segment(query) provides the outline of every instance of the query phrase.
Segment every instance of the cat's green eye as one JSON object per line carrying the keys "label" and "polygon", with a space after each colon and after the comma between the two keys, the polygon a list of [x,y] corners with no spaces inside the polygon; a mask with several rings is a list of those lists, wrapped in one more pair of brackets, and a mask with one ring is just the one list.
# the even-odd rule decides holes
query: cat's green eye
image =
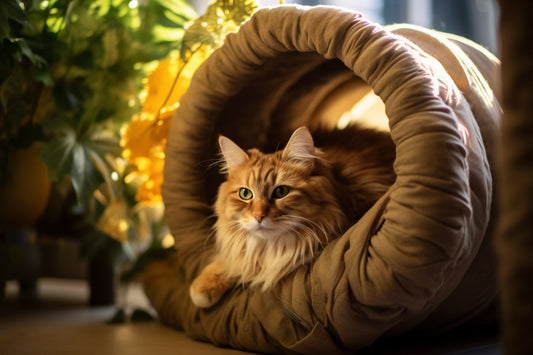
{"label": "cat's green eye", "polygon": [[239,189],[239,197],[244,200],[250,200],[253,196],[253,195],[252,191],[244,187]]}
{"label": "cat's green eye", "polygon": [[277,187],[276,187],[273,192],[272,197],[277,199],[285,197],[289,192],[290,190],[289,186],[281,185]]}

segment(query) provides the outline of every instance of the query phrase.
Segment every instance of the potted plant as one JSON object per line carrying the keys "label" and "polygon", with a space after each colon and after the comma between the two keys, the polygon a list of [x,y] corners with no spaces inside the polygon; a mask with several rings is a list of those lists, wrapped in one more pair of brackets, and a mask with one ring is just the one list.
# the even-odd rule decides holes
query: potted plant
{"label": "potted plant", "polygon": [[[125,173],[120,142],[120,130],[142,106],[139,94],[143,87],[143,79],[153,63],[166,56],[179,45],[184,32],[184,25],[196,15],[184,0],[155,0],[140,2],[125,0],[5,0],[0,3],[0,209],[0,254],[6,254],[4,260],[13,260],[13,245],[7,245],[7,234],[10,229],[39,224],[45,227],[55,226],[54,232],[65,234],[72,231],[72,223],[65,223],[65,213],[57,213],[58,209],[83,219],[81,231],[91,235],[89,246],[85,248],[88,254],[94,253],[105,245],[119,250],[112,252],[115,256],[123,254],[129,245],[103,233],[96,233],[94,228],[108,204],[129,200],[134,193],[121,178]],[[51,204],[55,208],[44,221],[37,221]],[[49,204],[50,190],[53,198]]]}

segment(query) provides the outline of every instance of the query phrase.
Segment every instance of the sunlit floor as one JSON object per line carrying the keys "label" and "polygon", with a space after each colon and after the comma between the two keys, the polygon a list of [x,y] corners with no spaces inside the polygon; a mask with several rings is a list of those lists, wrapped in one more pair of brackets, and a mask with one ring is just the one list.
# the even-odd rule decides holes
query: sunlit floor
{"label": "sunlit floor", "polygon": [[[124,324],[112,325],[106,323],[115,313],[115,307],[88,307],[87,302],[89,290],[86,282],[80,280],[42,279],[38,283],[39,298],[31,303],[21,303],[18,299],[18,288],[15,282],[8,283],[6,300],[0,304],[0,354],[24,354],[55,355],[68,354],[81,355],[88,354],[105,355],[109,354],[156,355],[175,354],[238,355],[247,353],[235,350],[218,348],[210,344],[193,341],[183,333],[154,322],[129,322]],[[362,352],[365,354],[456,354],[479,355],[500,355],[502,351],[496,334],[478,334],[466,335],[462,334],[423,341],[415,340],[407,340],[399,344],[377,344]],[[118,303],[127,304],[129,309],[138,308],[149,309],[148,303],[140,288],[135,285],[128,290],[126,302],[121,298]]]}

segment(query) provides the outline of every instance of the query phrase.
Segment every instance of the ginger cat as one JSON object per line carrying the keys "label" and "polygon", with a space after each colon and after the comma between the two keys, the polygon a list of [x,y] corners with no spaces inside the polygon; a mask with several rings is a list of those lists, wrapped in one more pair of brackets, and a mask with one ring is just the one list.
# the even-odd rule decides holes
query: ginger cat
{"label": "ginger cat", "polygon": [[244,150],[228,138],[221,136],[219,142],[224,162],[223,171],[227,173],[227,180],[220,185],[214,209],[218,219],[215,225],[217,250],[212,261],[191,284],[190,293],[193,302],[197,307],[208,308],[215,304],[227,290],[237,283],[258,287],[265,291],[269,290],[282,278],[313,259],[324,245],[340,235],[360,218],[386,191],[396,178],[392,166],[395,156],[395,146],[387,133],[351,126],[343,130],[317,133],[315,137],[321,142],[322,149],[316,148],[308,128],[302,127],[294,132],[284,149],[270,154],[263,153],[256,149]]}

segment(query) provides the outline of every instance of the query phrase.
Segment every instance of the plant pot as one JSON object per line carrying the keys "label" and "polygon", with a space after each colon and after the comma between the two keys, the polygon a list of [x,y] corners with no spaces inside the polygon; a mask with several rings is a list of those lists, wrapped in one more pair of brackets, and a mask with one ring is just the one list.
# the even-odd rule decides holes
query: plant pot
{"label": "plant pot", "polygon": [[11,155],[7,171],[7,183],[0,187],[0,225],[8,227],[32,226],[43,213],[48,203],[50,193],[51,181],[48,179],[46,166],[39,160],[37,148],[34,144],[33,146],[26,148],[19,148],[14,150]]}

